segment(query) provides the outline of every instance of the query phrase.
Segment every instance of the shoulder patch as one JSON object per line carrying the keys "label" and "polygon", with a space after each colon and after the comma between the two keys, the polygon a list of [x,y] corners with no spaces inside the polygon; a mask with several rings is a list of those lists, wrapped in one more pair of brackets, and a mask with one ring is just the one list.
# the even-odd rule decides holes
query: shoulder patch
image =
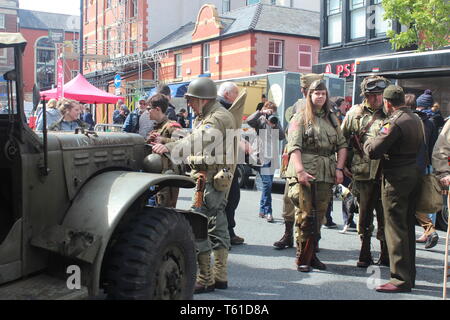
{"label": "shoulder patch", "polygon": [[380,130],[380,133],[384,134],[388,134],[390,130],[391,125],[389,124],[391,123],[388,123],[384,124]]}

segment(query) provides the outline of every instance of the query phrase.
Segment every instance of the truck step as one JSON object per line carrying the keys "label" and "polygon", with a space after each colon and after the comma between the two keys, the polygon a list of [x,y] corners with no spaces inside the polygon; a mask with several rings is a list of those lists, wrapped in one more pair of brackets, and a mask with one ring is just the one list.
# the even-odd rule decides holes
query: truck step
{"label": "truck step", "polygon": [[0,286],[0,300],[75,300],[86,299],[88,296],[88,292],[87,288],[82,286],[81,289],[71,289],[67,288],[66,281],[62,279],[57,278],[44,274],[40,274],[28,278],[19,280]]}

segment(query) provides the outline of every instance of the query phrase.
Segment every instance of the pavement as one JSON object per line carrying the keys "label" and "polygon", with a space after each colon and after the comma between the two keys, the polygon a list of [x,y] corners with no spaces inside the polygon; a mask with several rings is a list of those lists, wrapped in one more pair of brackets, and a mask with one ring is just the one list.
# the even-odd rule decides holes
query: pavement
{"label": "pavement", "polygon": [[[372,266],[366,269],[356,267],[361,242],[356,232],[339,233],[343,226],[341,210],[341,201],[334,201],[333,219],[338,225],[338,229],[330,229],[322,228],[322,236],[318,257],[328,266],[326,271],[315,270],[309,273],[301,273],[296,270],[295,261],[295,248],[275,250],[271,244],[280,239],[284,231],[284,223],[281,216],[282,208],[282,187],[278,192],[273,194],[273,203],[274,223],[269,223],[258,216],[258,206],[261,192],[241,189],[241,200],[236,213],[236,234],[245,238],[245,244],[231,247],[228,262],[228,276],[229,288],[195,296],[194,300],[425,300],[442,299],[444,255],[446,233],[438,231],[440,239],[435,248],[424,250],[424,244],[417,244],[416,259],[417,272],[415,289],[410,293],[389,294],[376,292],[373,288],[388,281],[390,276],[388,267]],[[177,207],[188,209],[191,201],[192,190],[181,190]],[[378,260],[379,250],[379,241],[372,236],[372,251],[374,260]],[[416,226],[417,238],[422,232],[422,227]],[[359,218],[356,214],[355,221]]]}

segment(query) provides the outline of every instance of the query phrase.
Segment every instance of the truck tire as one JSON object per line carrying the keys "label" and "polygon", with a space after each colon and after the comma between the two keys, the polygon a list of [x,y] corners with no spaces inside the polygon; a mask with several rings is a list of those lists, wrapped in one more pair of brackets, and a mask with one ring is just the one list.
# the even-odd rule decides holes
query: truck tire
{"label": "truck tire", "polygon": [[128,222],[119,233],[105,258],[103,270],[104,278],[103,283],[108,299],[133,300],[155,300],[192,299],[196,275],[196,260],[195,241],[190,224],[183,215],[167,208],[145,208]]}
{"label": "truck tire", "polygon": [[248,172],[246,169],[243,165],[237,165],[237,172],[235,173],[239,174],[238,179],[238,183],[240,188],[246,188],[248,185],[249,187],[250,181]]}

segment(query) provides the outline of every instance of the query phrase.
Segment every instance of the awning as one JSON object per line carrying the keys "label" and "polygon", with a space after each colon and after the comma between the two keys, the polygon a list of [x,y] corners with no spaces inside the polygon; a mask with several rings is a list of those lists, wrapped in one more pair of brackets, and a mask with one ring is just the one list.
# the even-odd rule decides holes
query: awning
{"label": "awning", "polygon": [[[171,84],[168,85],[171,91],[171,96],[174,97],[184,97],[184,95],[187,91],[187,87],[189,84],[189,82],[185,82],[181,83]],[[155,87],[148,91],[147,94],[150,97],[157,93],[157,88]]]}

